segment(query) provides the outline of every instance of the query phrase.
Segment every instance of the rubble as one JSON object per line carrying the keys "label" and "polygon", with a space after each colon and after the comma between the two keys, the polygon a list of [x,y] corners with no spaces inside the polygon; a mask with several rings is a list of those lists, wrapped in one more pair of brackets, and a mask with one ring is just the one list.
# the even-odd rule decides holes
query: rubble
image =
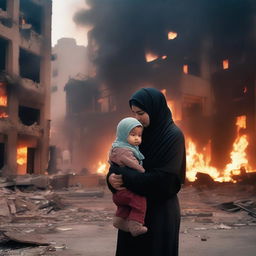
{"label": "rubble", "polygon": [[[105,188],[100,187],[88,188],[79,187],[68,187],[61,190],[54,191],[37,189],[32,192],[25,190],[21,191],[18,187],[12,190],[5,188],[0,189],[2,196],[2,203],[7,205],[7,214],[11,220],[1,222],[0,231],[0,249],[6,243],[7,237],[3,234],[17,234],[17,241],[23,233],[26,241],[34,242],[38,239],[32,240],[40,235],[44,238],[43,242],[51,241],[50,245],[32,247],[28,244],[29,247],[15,249],[16,255],[21,252],[25,255],[55,255],[60,249],[68,255],[76,255],[69,252],[69,247],[68,240],[76,231],[76,226],[90,226],[95,225],[100,228],[104,227],[107,225],[111,226],[115,207],[111,200],[111,193]],[[253,207],[256,197],[255,193],[252,193],[248,186],[236,184],[224,184],[215,188],[201,190],[203,189],[191,186],[187,186],[182,189],[179,195],[180,199],[182,214],[182,223],[181,234],[186,236],[190,235],[198,237],[199,241],[205,242],[212,238],[211,232],[226,232],[246,228],[254,228],[256,224],[255,218],[248,215],[246,211],[242,210],[234,212],[230,212],[224,211],[217,206],[224,202],[233,202],[247,204]],[[248,198],[245,200],[239,201],[239,198]],[[0,204],[0,211],[4,208]],[[6,251],[6,255],[13,255]],[[46,239],[49,235],[51,239]],[[9,237],[16,238],[11,235]]]}

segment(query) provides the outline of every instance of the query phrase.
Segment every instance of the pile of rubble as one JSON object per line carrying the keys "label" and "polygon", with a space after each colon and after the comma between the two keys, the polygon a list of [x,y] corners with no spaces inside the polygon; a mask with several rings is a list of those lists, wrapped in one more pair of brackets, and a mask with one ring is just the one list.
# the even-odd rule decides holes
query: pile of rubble
{"label": "pile of rubble", "polygon": [[41,219],[47,216],[50,212],[59,210],[64,209],[64,205],[58,195],[48,190],[48,191],[41,192],[39,191],[35,193],[25,193],[21,191],[16,188],[14,191],[5,188],[1,188],[0,192],[2,196],[0,199],[0,219],[1,223],[8,222],[12,222],[23,221],[27,219],[31,220],[32,219]]}

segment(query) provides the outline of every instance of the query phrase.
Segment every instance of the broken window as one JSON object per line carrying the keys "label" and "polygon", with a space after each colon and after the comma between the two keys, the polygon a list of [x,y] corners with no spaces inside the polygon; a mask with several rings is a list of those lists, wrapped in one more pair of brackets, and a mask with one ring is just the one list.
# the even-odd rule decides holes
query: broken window
{"label": "broken window", "polygon": [[36,32],[36,33],[41,34],[42,30],[42,21],[43,11],[42,6],[39,5],[29,0],[20,0],[20,25],[21,29],[31,29]]}
{"label": "broken window", "polygon": [[4,38],[0,38],[0,71],[5,70],[6,68],[6,59],[7,55],[8,41],[3,39]]}
{"label": "broken window", "polygon": [[21,77],[30,79],[34,81],[35,82],[40,83],[40,57],[25,50],[21,48],[20,49],[19,63],[20,69],[20,75]]}
{"label": "broken window", "polygon": [[226,59],[222,61],[222,65],[223,69],[229,69],[229,61],[230,60]]}
{"label": "broken window", "polygon": [[184,64],[183,67],[183,72],[184,74],[188,74],[189,72],[189,66],[186,64]]}
{"label": "broken window", "polygon": [[6,118],[8,117],[7,110],[8,98],[7,93],[6,82],[1,82],[0,80],[0,119],[2,118]]}
{"label": "broken window", "polygon": [[4,11],[8,10],[7,9],[7,0],[0,0],[0,9],[2,9]]}
{"label": "broken window", "polygon": [[38,141],[34,137],[28,136],[20,135],[18,136],[17,151],[17,170],[19,175],[24,175],[28,173],[30,174],[34,173],[36,164],[37,151]]}
{"label": "broken window", "polygon": [[19,117],[22,123],[25,125],[29,126],[35,124],[39,124],[40,116],[40,110],[38,109],[28,107],[24,106],[19,106]]}
{"label": "broken window", "polygon": [[197,76],[200,76],[200,68],[199,64],[195,61],[191,61],[183,65],[183,73],[185,74],[189,74]]}

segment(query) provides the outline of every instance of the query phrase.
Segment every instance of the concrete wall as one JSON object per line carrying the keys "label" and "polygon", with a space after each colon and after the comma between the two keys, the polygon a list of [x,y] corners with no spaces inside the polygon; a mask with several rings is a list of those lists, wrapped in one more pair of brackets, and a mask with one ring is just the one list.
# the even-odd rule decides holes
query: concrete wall
{"label": "concrete wall", "polygon": [[[17,146],[21,144],[20,137],[27,136],[28,140],[22,140],[22,145],[29,148],[29,141],[35,141],[34,173],[44,173],[47,168],[48,162],[49,133],[50,123],[50,88],[51,60],[51,18],[52,0],[40,1],[27,1],[41,11],[42,15],[39,17],[41,25],[41,35],[34,32],[33,28],[25,30],[21,29],[20,16],[21,0],[7,0],[7,13],[9,21],[11,21],[10,27],[0,21],[0,37],[8,41],[8,52],[6,62],[6,71],[12,79],[6,80],[8,89],[8,118],[0,119],[0,128],[8,123],[8,127],[2,131],[7,138],[5,154],[5,166],[2,171],[3,175],[18,174],[17,157]],[[22,83],[20,75],[20,53],[21,49],[40,59],[40,82],[36,83],[28,80]],[[21,125],[19,118],[19,106],[21,105],[40,110],[40,120],[32,126]],[[33,70],[33,62],[27,70]],[[26,85],[28,82],[33,88],[29,89]],[[28,37],[23,36],[25,31]],[[33,15],[33,13],[27,13],[27,15]],[[35,126],[35,132],[33,129]]]}

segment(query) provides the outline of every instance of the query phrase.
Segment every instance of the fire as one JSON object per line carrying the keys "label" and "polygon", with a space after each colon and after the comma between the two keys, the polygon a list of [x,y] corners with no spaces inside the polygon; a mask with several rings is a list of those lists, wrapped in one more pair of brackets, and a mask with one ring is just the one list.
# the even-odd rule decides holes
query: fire
{"label": "fire", "polygon": [[19,147],[17,150],[17,164],[19,165],[23,165],[27,163],[27,147]]}
{"label": "fire", "polygon": [[108,170],[107,169],[107,164],[103,162],[99,161],[98,166],[97,173],[100,174],[105,174],[103,175],[107,174]]}
{"label": "fire", "polygon": [[167,99],[167,91],[166,89],[162,89],[161,91],[164,95],[166,99],[168,107],[171,111],[172,112],[172,116],[174,121],[182,119],[178,116],[178,112],[177,114],[175,107],[175,102]]}
{"label": "fire", "polygon": [[226,165],[225,169],[222,174],[215,168],[209,165],[210,161],[210,154],[205,153],[205,154],[197,152],[196,146],[191,139],[188,139],[187,152],[186,151],[187,157],[187,179],[190,181],[196,181],[196,173],[200,172],[209,174],[215,181],[226,182],[236,182],[232,179],[232,175],[239,175],[242,168],[248,172],[249,167],[246,153],[246,149],[248,145],[248,139],[246,134],[240,135],[240,130],[246,128],[246,116],[238,116],[236,121],[237,131],[237,136],[233,144],[233,148],[230,154],[231,162]]}
{"label": "fire", "polygon": [[191,139],[188,139],[186,156],[187,158],[187,168],[188,170],[186,175],[188,180],[191,181],[195,181],[197,172],[200,172],[209,174],[214,180],[218,178],[219,174],[216,168],[209,166],[210,158],[209,156],[197,152],[196,146]]}
{"label": "fire", "polygon": [[158,59],[159,56],[151,52],[146,52],[145,57],[147,62],[151,62],[157,59]]}
{"label": "fire", "polygon": [[8,114],[7,114],[4,112],[2,112],[2,114],[0,110],[0,120],[2,118],[8,118]]}
{"label": "fire", "polygon": [[0,96],[0,106],[7,106],[7,96]]}
{"label": "fire", "polygon": [[183,72],[184,74],[188,74],[189,70],[189,68],[187,64],[183,65]]}
{"label": "fire", "polygon": [[238,115],[236,124],[237,128],[237,129],[238,134],[241,128],[245,129],[246,127],[246,116],[239,116]]}
{"label": "fire", "polygon": [[226,59],[224,61],[223,59],[222,66],[223,64],[223,69],[228,69],[229,67],[229,61],[230,60]]}
{"label": "fire", "polygon": [[176,38],[178,36],[177,32],[171,31],[169,32],[168,33],[168,40],[172,40]]}
{"label": "fire", "polygon": [[6,87],[6,83],[4,82],[0,82],[0,106],[2,106],[6,107],[8,102],[7,97]]}
{"label": "fire", "polygon": [[231,153],[230,154],[231,162],[225,166],[223,181],[230,181],[231,179],[231,175],[235,172],[240,174],[240,168],[245,167],[249,168],[248,163],[246,152],[246,149],[248,145],[247,135],[241,135],[239,134],[241,129],[245,129],[246,127],[246,116],[239,116],[238,115],[236,124],[237,128],[237,136],[234,143],[233,144],[233,149]]}

